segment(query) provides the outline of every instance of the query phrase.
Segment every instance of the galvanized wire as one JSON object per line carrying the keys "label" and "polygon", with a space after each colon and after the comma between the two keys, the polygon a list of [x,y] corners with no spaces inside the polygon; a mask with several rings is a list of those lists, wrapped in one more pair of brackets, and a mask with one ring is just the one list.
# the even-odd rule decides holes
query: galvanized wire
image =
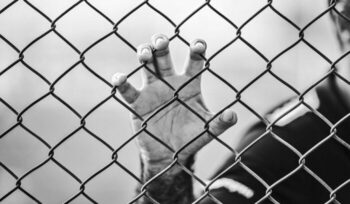
{"label": "galvanized wire", "polygon": [[[210,187],[218,178],[234,166],[239,165],[266,188],[265,195],[256,203],[261,203],[266,200],[276,203],[282,202],[275,199],[272,194],[275,187],[302,169],[304,170],[329,192],[330,198],[326,203],[339,203],[336,198],[337,192],[350,182],[350,178],[337,187],[332,188],[306,165],[306,161],[309,155],[332,137],[350,151],[350,145],[337,136],[337,127],[346,120],[350,118],[350,113],[334,124],[306,102],[303,97],[322,82],[332,75],[350,85],[350,82],[336,72],[336,66],[350,51],[345,53],[336,60],[332,61],[305,38],[305,31],[322,17],[332,12],[336,15],[342,16],[345,20],[350,20],[336,9],[337,0],[332,0],[327,8],[303,27],[300,27],[274,7],[273,0],[268,0],[265,5],[239,26],[233,22],[212,5],[210,0],[206,0],[191,13],[177,24],[148,0],[143,1],[116,22],[111,19],[87,0],[79,0],[64,11],[57,18],[52,19],[28,0],[22,0],[26,4],[50,24],[46,31],[37,37],[22,49],[17,48],[13,43],[0,33],[1,40],[12,48],[18,54],[18,58],[0,72],[0,77],[4,75],[17,64],[22,64],[27,69],[41,79],[47,85],[48,91],[23,109],[18,111],[0,96],[0,102],[17,117],[16,122],[0,135],[0,141],[16,128],[21,127],[35,139],[47,148],[47,158],[37,165],[22,175],[17,175],[8,167],[0,161],[0,166],[16,180],[15,187],[0,198],[0,202],[5,200],[16,191],[21,191],[35,203],[43,203],[21,185],[23,180],[42,167],[50,161],[54,163],[74,179],[80,186],[72,197],[68,198],[65,203],[73,202],[78,196],[83,196],[93,203],[99,203],[86,193],[85,189],[89,182],[112,166],[117,165],[122,169],[132,178],[142,185],[141,191],[129,203],[135,203],[140,197],[145,197],[154,203],[159,203],[147,193],[147,188],[152,182],[171,168],[176,165],[180,167],[203,186],[204,192],[194,203],[198,203],[207,196],[216,203],[222,203],[211,194]],[[173,88],[166,80],[159,78],[175,92],[172,99],[154,112],[147,118],[143,118],[116,96],[116,88],[85,63],[85,55],[97,45],[111,36],[115,36],[136,53],[136,47],[128,40],[128,36],[123,36],[118,30],[121,23],[143,7],[147,7],[164,19],[175,29],[170,41],[178,39],[189,47],[189,42],[181,34],[181,28],[192,17],[204,8],[208,8],[229,24],[236,32],[228,43],[206,58],[204,69],[198,73],[177,89]],[[178,150],[174,150],[156,136],[147,130],[147,122],[158,113],[174,102],[178,102],[200,118],[205,124],[202,131],[192,140]],[[141,132],[145,132],[160,143],[173,152],[173,162],[152,178],[144,183],[139,177],[118,161],[118,152],[137,137]],[[82,180],[54,157],[56,149],[63,145],[79,131],[84,131],[110,151],[111,159],[105,166],[86,179]],[[80,125],[53,146],[47,142],[23,123],[23,114],[49,96],[53,97],[75,115],[80,121]],[[242,161],[242,155],[267,135],[271,135],[277,141],[295,153],[299,158],[299,163],[293,170],[270,185]],[[219,138],[215,137],[209,130],[210,122],[225,110],[236,104],[240,104],[257,117],[266,125],[266,131],[242,150],[239,153]],[[178,162],[178,155],[181,151],[206,133],[210,135],[225,148],[235,154],[235,161],[208,183],[200,179],[195,173]],[[310,86],[304,91],[300,92],[290,84],[274,73],[273,64],[276,60],[300,44],[304,44],[312,50],[329,64],[329,70],[315,83]],[[276,14],[298,32],[298,39],[272,58],[267,57],[242,36],[245,27],[255,18],[268,9]],[[141,129],[127,139],[122,145],[115,147],[110,145],[86,126],[86,119],[109,100],[115,100],[138,118],[143,121]],[[205,71],[220,80],[236,94],[235,100],[220,110],[217,114],[207,121],[183,101],[179,98],[178,93],[193,80]],[[286,115],[301,106],[306,107],[328,125],[330,129],[329,135],[303,154],[290,144],[275,133],[273,126]],[[81,114],[67,102],[55,93],[55,86],[66,76],[79,65],[82,65],[85,69],[111,89],[111,93],[107,96],[84,115]],[[211,68],[210,62],[231,45],[239,41],[259,56],[266,63],[266,68],[252,80],[247,83],[243,88],[237,89]],[[280,82],[281,86],[284,86],[293,92],[298,98],[298,102],[274,121],[269,121],[247,104],[241,97],[252,85],[265,75],[270,75]],[[26,60],[26,50],[38,42],[52,32],[69,46],[80,57],[71,66],[53,81],[48,80],[44,75],[34,69]],[[86,4],[112,26],[111,30],[84,50],[80,50],[62,34],[56,28],[56,24],[66,15],[76,8],[79,4]],[[156,76],[158,76],[143,63],[127,74],[129,78],[141,69],[147,69]],[[20,1],[15,0],[0,10],[0,15]]]}

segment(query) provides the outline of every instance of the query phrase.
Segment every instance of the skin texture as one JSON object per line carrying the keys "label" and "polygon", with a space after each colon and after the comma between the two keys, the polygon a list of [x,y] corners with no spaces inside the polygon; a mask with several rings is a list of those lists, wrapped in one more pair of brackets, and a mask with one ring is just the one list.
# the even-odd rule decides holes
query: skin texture
{"label": "skin texture", "polygon": [[[191,45],[188,59],[185,64],[185,72],[180,74],[175,73],[168,46],[169,42],[168,38],[164,35],[159,34],[153,36],[150,44],[143,44],[138,47],[138,57],[141,63],[145,63],[154,72],[160,75],[156,76],[145,68],[143,71],[143,86],[140,91],[127,82],[126,74],[118,73],[112,77],[112,85],[116,86],[121,95],[143,119],[147,120],[148,117],[153,116],[147,122],[147,130],[140,133],[137,138],[137,143],[140,150],[142,169],[142,180],[145,182],[152,178],[158,173],[167,167],[174,161],[173,157],[175,152],[179,150],[190,141],[199,135],[201,136],[177,154],[177,162],[185,166],[190,170],[194,154],[211,141],[214,137],[218,136],[237,122],[236,114],[229,108],[214,118],[215,114],[211,113],[207,108],[203,99],[201,91],[201,80],[199,75],[193,80],[178,93],[178,98],[185,103],[195,112],[201,116],[199,117],[178,101],[173,102],[156,114],[151,115],[166,104],[174,97],[174,91],[157,77],[159,76],[166,81],[173,87],[177,89],[196,74],[203,68],[204,61],[202,55],[205,55],[206,43],[202,40],[195,40]],[[161,203],[188,203],[193,200],[191,177],[183,171],[179,165],[175,165],[153,182],[147,188],[148,194]],[[136,117],[132,117],[133,128],[135,132],[141,129],[143,121]],[[210,134],[204,129],[205,121],[212,120],[209,124],[209,130]],[[167,144],[169,148],[167,148],[151,136],[155,137]],[[140,199],[138,202],[143,204],[148,203],[147,199]]]}

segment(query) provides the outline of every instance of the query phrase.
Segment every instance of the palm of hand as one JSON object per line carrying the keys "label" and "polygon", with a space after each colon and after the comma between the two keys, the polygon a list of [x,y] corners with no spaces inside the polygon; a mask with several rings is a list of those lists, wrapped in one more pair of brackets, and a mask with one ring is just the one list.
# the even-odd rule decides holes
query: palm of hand
{"label": "palm of hand", "polygon": [[[200,76],[198,76],[178,92],[178,99],[169,104],[166,104],[174,98],[174,92],[170,87],[160,80],[152,73],[144,69],[143,76],[144,85],[140,91],[135,89],[132,85],[127,82],[126,75],[117,73],[112,78],[113,84],[116,86],[123,97],[131,106],[146,122],[134,117],[132,121],[135,132],[141,129],[144,124],[147,128],[138,135],[137,140],[143,159],[149,161],[154,161],[171,160],[174,153],[180,149],[179,155],[180,159],[185,160],[196,152],[210,141],[212,137],[205,132],[204,125],[206,121],[212,118],[214,114],[210,113],[206,107],[203,100],[200,87]],[[190,56],[186,64],[185,73],[180,75],[176,74],[173,67],[168,47],[169,42],[165,35],[154,35],[152,41],[152,45],[146,43],[138,47],[138,56],[140,61],[147,62],[147,67],[155,71],[156,64],[162,78],[170,84],[173,88],[177,89],[202,69],[204,62],[202,55],[205,52],[206,46],[204,41],[198,40],[191,45]],[[236,122],[236,116],[232,110],[225,110],[210,123],[209,131],[215,136],[219,135]],[[179,99],[183,102],[199,115],[197,115],[178,101]],[[183,149],[181,148],[196,137],[196,139]],[[162,143],[164,143],[173,150],[171,151]],[[163,142],[159,143],[154,137]],[[152,49],[157,50],[152,54]]]}
{"label": "palm of hand", "polygon": [[[141,92],[139,97],[132,105],[136,112],[140,114],[145,119],[150,116],[152,117],[147,123],[147,130],[155,137],[159,139],[170,147],[175,151],[179,150],[184,145],[204,131],[204,121],[202,120],[189,109],[176,100],[167,106],[155,115],[151,116],[156,109],[162,107],[174,97],[174,91],[161,81],[158,80],[146,86]],[[196,79],[179,92],[179,99],[185,103],[194,111],[199,114],[202,118],[206,120],[210,119],[212,115],[207,109],[204,104],[200,90],[200,83]],[[163,145],[158,142],[147,133],[143,132],[138,138],[138,143],[147,158],[152,158],[152,160],[160,160],[171,157],[172,152]],[[180,154],[182,158],[187,158],[210,141],[210,137],[206,134],[201,136],[188,147],[182,150]],[[177,88],[191,78],[182,75],[180,76],[174,76],[163,78],[175,88]],[[142,125],[142,120],[135,118],[133,121],[135,130],[139,130]]]}

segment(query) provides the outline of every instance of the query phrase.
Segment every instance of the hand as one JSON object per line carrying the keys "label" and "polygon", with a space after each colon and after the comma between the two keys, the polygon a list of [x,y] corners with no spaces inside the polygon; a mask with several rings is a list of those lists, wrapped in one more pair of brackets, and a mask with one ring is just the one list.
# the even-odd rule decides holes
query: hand
{"label": "hand", "polygon": [[[206,44],[203,40],[196,40],[191,44],[189,57],[185,66],[185,72],[181,74],[175,73],[169,50],[169,41],[166,36],[158,34],[153,36],[150,44],[143,44],[138,47],[138,57],[141,62],[145,62],[150,69],[155,72],[156,66],[163,79],[176,89],[196,74],[203,68],[204,62],[203,55],[205,54]],[[147,130],[176,151],[204,131],[204,122],[197,116],[178,101],[175,101],[162,110],[147,122]],[[117,73],[112,78],[113,85],[116,86],[122,96],[138,114],[145,119],[158,109],[171,100],[174,96],[174,91],[153,74],[144,68],[143,71],[143,86],[140,91],[136,89],[128,82],[125,74]],[[154,163],[172,160],[173,152],[169,151],[166,147],[154,139],[145,132],[142,132],[137,138],[137,142],[141,152],[142,159],[149,163]],[[199,75],[179,92],[179,98],[207,121],[215,115],[209,112],[203,100],[200,85],[201,75]],[[236,115],[232,110],[227,109],[223,112],[210,123],[209,130],[214,136],[218,136],[238,121]],[[184,161],[208,143],[213,138],[207,132],[181,151],[179,155],[180,161]],[[141,127],[142,123],[140,119],[134,117],[132,119],[134,131],[138,131]]]}

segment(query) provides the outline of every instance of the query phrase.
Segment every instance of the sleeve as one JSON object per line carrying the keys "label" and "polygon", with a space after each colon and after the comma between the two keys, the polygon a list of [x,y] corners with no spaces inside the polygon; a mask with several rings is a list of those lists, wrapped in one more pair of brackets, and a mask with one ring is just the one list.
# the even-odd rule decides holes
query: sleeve
{"label": "sleeve", "polygon": [[[257,197],[262,197],[264,194],[264,186],[259,183],[256,179],[247,173],[240,167],[234,167],[230,173],[230,175],[226,175],[216,180],[210,188],[210,194],[218,200],[224,204],[249,204],[254,203],[258,200]],[[204,204],[218,204],[208,196],[199,203]]]}
{"label": "sleeve", "polygon": [[[286,173],[295,167],[298,158],[287,148],[270,134],[265,134],[261,139],[242,154],[241,162],[233,166],[232,165],[235,161],[235,156],[229,157],[222,167],[217,171],[216,175],[223,174],[211,185],[209,193],[224,204],[247,204],[254,203],[264,197],[266,190],[264,183],[271,184]],[[241,151],[250,143],[265,133],[265,126],[262,124],[257,124],[251,128],[240,143],[237,151]],[[202,200],[201,204],[212,204],[217,203],[207,196],[206,198]],[[276,130],[277,135],[282,134],[282,130]],[[272,203],[268,198],[263,203]]]}

